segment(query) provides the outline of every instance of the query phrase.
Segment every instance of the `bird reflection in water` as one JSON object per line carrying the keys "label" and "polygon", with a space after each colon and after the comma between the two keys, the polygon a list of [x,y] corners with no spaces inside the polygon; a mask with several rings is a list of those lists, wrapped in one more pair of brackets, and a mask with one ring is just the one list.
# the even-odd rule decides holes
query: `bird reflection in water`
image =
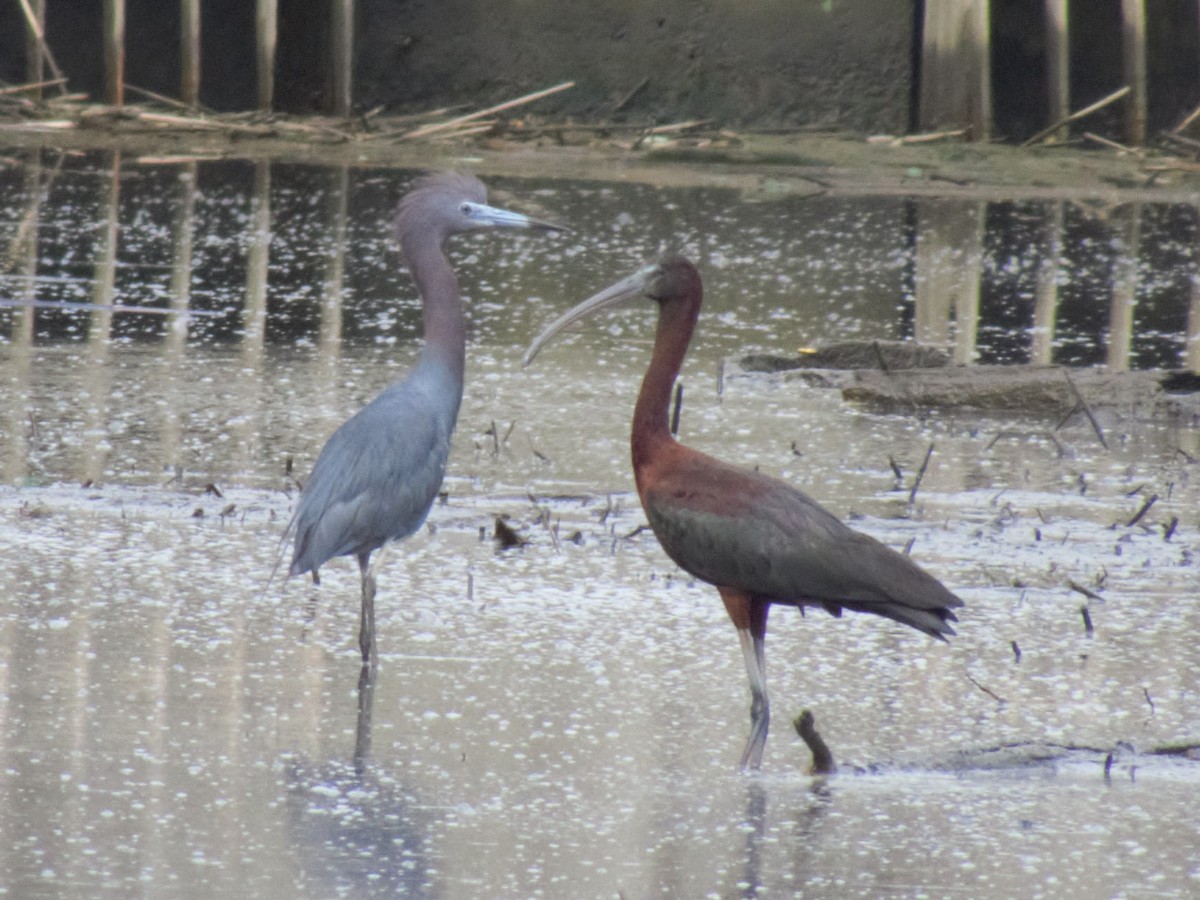
{"label": "bird reflection in water", "polygon": [[412,789],[377,769],[371,760],[372,719],[376,673],[371,666],[363,664],[359,681],[357,718],[352,761],[334,760],[315,763],[295,754],[286,760],[288,829],[307,896],[402,897],[434,897],[440,893],[431,873],[428,815]]}

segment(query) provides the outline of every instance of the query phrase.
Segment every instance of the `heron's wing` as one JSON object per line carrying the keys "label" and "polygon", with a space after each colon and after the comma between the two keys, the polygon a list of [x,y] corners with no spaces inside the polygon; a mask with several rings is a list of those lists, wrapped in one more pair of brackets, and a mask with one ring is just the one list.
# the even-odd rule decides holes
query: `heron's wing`
{"label": "heron's wing", "polygon": [[780,480],[737,468],[677,445],[672,465],[661,467],[661,476],[646,478],[643,499],[649,521],[666,552],[683,568],[709,583],[734,587],[777,601],[824,605],[835,613],[843,607],[886,615],[929,633],[952,633],[944,622],[962,602],[914,562],[871,537],[851,529],[809,497]]}
{"label": "heron's wing", "polygon": [[457,409],[407,381],[388,389],[344,424],[328,439],[303,490],[295,518],[295,550],[289,574],[294,575],[309,571],[336,556],[373,550],[387,541],[401,539],[421,526],[442,484]]}

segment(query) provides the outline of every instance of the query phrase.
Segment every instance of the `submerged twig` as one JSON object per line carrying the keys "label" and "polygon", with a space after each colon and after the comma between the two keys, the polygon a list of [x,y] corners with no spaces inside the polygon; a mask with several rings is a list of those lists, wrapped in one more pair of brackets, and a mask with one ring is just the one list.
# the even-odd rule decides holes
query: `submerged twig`
{"label": "submerged twig", "polygon": [[918,471],[909,496],[909,504],[915,502],[915,498],[926,471],[935,446],[932,442],[929,446],[924,459]]}
{"label": "submerged twig", "polygon": [[1071,589],[1083,595],[1089,599],[1097,602],[1104,603],[1105,599],[1101,595],[1078,583],[1073,580],[1069,580],[1068,584]]}
{"label": "submerged twig", "polygon": [[1064,369],[1064,375],[1081,408],[1095,431],[1097,437],[1104,449],[1108,450],[1109,448],[1101,427],[1092,412],[1089,406],[1083,397],[1068,371]]}
{"label": "submerged twig", "polygon": [[836,765],[831,752],[823,739],[815,728],[815,717],[810,710],[804,709],[793,722],[796,732],[808,747],[812,755],[812,763],[809,769],[809,774],[816,775],[834,774],[836,770]]}
{"label": "submerged twig", "polygon": [[1140,521],[1159,498],[1156,492],[1149,497],[1138,511],[1127,523],[1126,527],[1131,527],[1135,525]]}
{"label": "submerged twig", "polygon": [[1001,704],[1007,704],[1006,700],[982,684],[968,673],[964,673],[966,678],[975,686],[980,690]]}

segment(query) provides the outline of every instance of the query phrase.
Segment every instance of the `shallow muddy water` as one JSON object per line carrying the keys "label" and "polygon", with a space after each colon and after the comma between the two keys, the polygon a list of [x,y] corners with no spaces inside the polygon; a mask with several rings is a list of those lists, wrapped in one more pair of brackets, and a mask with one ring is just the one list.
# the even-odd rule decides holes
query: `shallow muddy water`
{"label": "shallow muddy water", "polygon": [[[1200,744],[1198,427],[1097,412],[1107,449],[1085,418],[991,417],[957,409],[879,416],[783,376],[743,375],[736,358],[843,340],[921,338],[963,361],[1197,369],[1196,214],[1191,208],[805,197],[586,181],[488,179],[495,202],[573,225],[568,237],[460,237],[451,245],[471,319],[467,387],[442,502],[420,534],[389,552],[380,572],[378,683],[359,692],[357,570],[349,559],[327,565],[321,586],[268,580],[296,492],[328,433],[416,359],[420,305],[387,240],[387,215],[414,173],[228,162],[163,164],[46,155],[39,165],[18,154],[0,168],[0,300],[175,307],[175,316],[11,305],[0,311],[0,891],[12,897],[661,896],[1188,896],[1200,892],[1200,762],[1156,751]],[[628,420],[653,333],[654,310],[629,306],[558,340],[523,371],[522,350],[554,315],[666,247],[689,253],[706,277],[706,308],[685,370],[681,438],[696,447],[786,478],[882,541],[904,548],[964,598],[958,637],[945,647],[878,618],[776,610],[767,646],[774,724],[761,775],[734,770],[748,723],[748,695],[736,636],[714,591],[675,569],[645,529],[628,462]],[[816,780],[789,720],[811,707],[842,771]],[[500,515],[529,542],[501,552],[491,536]],[[912,483],[931,443],[935,452],[911,502]]]}

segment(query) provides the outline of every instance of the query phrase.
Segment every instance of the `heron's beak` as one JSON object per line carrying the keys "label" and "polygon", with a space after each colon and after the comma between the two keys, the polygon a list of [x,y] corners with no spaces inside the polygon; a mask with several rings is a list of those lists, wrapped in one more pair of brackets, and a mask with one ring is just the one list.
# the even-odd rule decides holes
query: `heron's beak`
{"label": "heron's beak", "polygon": [[469,216],[479,227],[514,228],[543,231],[565,232],[571,230],[565,226],[538,219],[516,212],[483,204],[475,204]]}
{"label": "heron's beak", "polygon": [[523,358],[523,366],[528,366],[544,346],[558,333],[578,321],[604,309],[617,305],[631,298],[645,296],[649,285],[658,272],[660,266],[657,263],[645,266],[638,271],[585,300],[563,314],[544,329],[540,335],[531,343]]}

